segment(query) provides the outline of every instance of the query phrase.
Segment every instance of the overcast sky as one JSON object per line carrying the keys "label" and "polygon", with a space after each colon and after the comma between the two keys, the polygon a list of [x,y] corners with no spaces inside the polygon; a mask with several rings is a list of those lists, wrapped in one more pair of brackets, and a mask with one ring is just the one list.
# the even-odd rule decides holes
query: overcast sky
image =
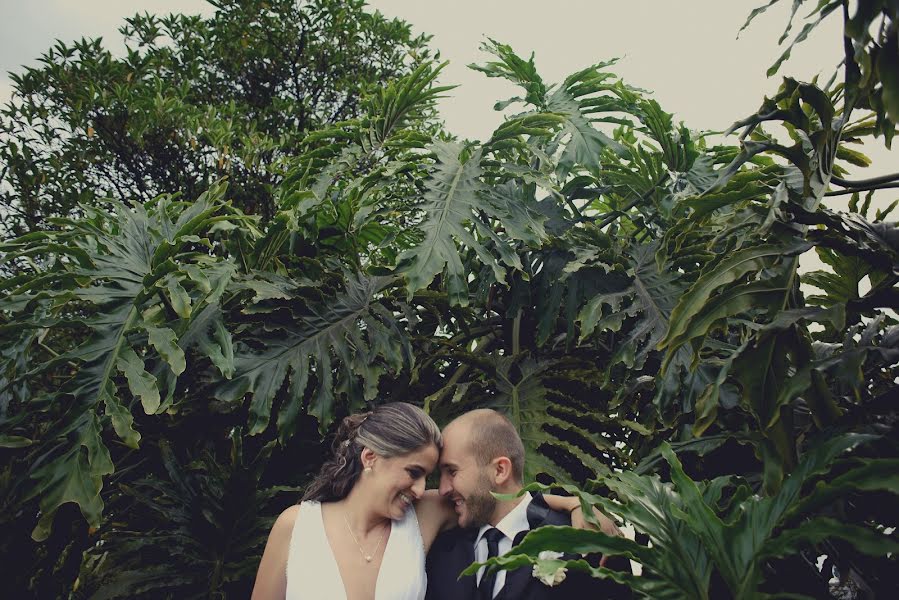
{"label": "overcast sky", "polygon": [[[537,68],[546,81],[554,82],[587,65],[614,57],[622,58],[613,70],[632,84],[652,91],[662,107],[693,129],[720,130],[757,110],[764,95],[776,92],[780,75],[767,80],[764,70],[781,54],[776,42],[784,27],[790,2],[785,0],[761,16],[737,39],[737,33],[750,11],[764,0],[632,0],[628,2],[604,0],[439,0],[370,0],[370,5],[389,16],[406,19],[416,31],[434,35],[432,45],[450,62],[441,82],[461,85],[440,105],[448,130],[467,138],[486,139],[503,117],[491,109],[495,101],[518,94],[514,86],[467,69],[467,64],[489,59],[478,47],[487,36],[511,45],[522,56],[534,51]],[[158,14],[176,12],[212,14],[213,8],[203,0],[0,0],[0,102],[9,98],[10,84],[4,73],[31,64],[58,39],[69,42],[81,37],[102,36],[110,50],[120,51],[123,43],[117,30],[126,16],[145,11]],[[828,79],[840,58],[840,25],[836,14],[796,49],[780,73],[808,81],[818,74]],[[875,166],[853,176],[868,177],[895,170],[896,152],[888,153],[879,146],[865,149],[875,160]]]}

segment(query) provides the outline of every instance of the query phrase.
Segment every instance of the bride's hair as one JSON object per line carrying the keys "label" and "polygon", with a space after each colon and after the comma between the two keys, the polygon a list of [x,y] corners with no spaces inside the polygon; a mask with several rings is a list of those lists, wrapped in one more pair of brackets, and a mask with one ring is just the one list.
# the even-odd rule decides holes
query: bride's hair
{"label": "bride's hair", "polygon": [[323,502],[340,500],[347,496],[362,472],[361,451],[366,447],[385,459],[407,454],[429,445],[442,449],[442,437],[438,426],[423,410],[411,404],[400,402],[382,404],[370,412],[349,415],[341,422],[332,445],[332,455],[323,465],[319,473],[306,489],[301,501],[311,500]]}

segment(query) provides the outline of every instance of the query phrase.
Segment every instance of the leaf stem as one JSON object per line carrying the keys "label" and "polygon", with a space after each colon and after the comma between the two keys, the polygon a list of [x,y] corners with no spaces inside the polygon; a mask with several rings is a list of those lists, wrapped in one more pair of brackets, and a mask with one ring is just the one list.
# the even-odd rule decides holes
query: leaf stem
{"label": "leaf stem", "polygon": [[598,223],[597,227],[601,229],[609,224],[618,218],[622,216],[629,210],[641,202],[646,200],[665,179],[667,174],[659,178],[649,189],[639,196],[635,197],[626,205],[623,208],[613,211]]}

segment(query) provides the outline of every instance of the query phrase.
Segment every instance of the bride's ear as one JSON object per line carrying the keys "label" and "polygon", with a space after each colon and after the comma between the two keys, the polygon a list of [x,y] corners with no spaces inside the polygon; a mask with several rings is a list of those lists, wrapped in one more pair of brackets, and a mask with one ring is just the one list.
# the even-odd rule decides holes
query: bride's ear
{"label": "bride's ear", "polygon": [[378,455],[368,448],[363,448],[361,452],[360,457],[361,462],[364,469],[370,469],[376,461]]}

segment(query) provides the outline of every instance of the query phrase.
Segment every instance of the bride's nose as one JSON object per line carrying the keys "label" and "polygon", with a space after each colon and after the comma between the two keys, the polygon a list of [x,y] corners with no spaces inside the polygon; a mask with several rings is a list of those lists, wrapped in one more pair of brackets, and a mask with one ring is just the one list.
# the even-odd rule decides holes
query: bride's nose
{"label": "bride's nose", "polygon": [[425,487],[426,483],[423,477],[416,480],[412,486],[411,491],[413,495],[416,499],[420,499],[425,491]]}

